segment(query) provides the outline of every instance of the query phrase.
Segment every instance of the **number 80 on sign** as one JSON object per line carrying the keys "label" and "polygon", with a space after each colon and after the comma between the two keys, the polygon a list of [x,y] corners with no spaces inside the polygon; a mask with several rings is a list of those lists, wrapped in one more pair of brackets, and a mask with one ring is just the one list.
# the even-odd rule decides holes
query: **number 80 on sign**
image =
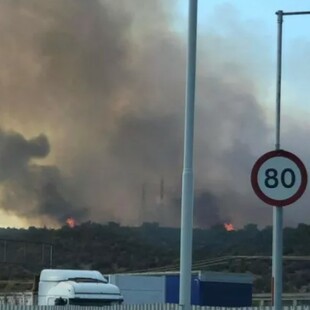
{"label": "number 80 on sign", "polygon": [[305,167],[301,160],[295,155],[289,152],[282,150],[267,152],[257,160],[253,167],[251,175],[251,181],[253,189],[259,198],[268,204],[275,206],[286,206],[291,204],[300,198],[306,189],[307,183],[307,172]]}

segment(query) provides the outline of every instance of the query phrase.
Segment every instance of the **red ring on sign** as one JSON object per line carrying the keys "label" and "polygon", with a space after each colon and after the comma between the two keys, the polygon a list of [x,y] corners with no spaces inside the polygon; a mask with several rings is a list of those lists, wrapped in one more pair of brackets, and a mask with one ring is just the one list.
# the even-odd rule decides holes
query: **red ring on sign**
{"label": "red ring on sign", "polygon": [[[274,206],[281,207],[289,205],[293,203],[299,199],[303,194],[307,186],[308,179],[307,174],[306,168],[302,162],[297,156],[290,152],[282,150],[277,150],[266,153],[257,160],[254,165],[251,174],[251,183],[254,191],[259,198],[266,203]],[[264,162],[275,157],[284,157],[289,159],[293,161],[298,167],[300,171],[301,175],[301,183],[296,193],[292,196],[288,198],[283,200],[279,200],[273,199],[264,194],[260,188],[258,182],[258,173],[260,168]]]}

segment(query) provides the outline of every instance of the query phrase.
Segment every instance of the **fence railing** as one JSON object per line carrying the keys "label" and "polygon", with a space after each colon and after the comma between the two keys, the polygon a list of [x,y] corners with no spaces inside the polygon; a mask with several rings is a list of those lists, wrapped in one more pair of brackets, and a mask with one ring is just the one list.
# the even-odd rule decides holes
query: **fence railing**
{"label": "fence railing", "polygon": [[[53,306],[32,306],[37,304],[37,298],[30,290],[25,292],[0,292],[0,310],[31,310],[29,309],[38,310],[54,310],[59,309],[63,310],[64,306],[57,307]],[[282,295],[284,310],[310,310],[310,293],[285,293]],[[146,304],[148,305],[141,304],[137,305],[127,304],[119,305],[106,307],[102,307],[99,309],[118,310],[179,310],[179,305],[175,304]],[[244,308],[234,308],[236,310],[242,309],[253,310],[271,310],[271,294],[253,294],[252,303],[252,307]],[[192,310],[220,310],[231,309],[233,308],[196,306],[192,306]],[[67,310],[76,310],[82,308],[79,306],[68,305],[70,306],[65,306]],[[98,308],[90,306],[86,310],[98,309]]]}
{"label": "fence railing", "polygon": [[[99,310],[97,309],[106,310],[180,310],[179,305],[175,304],[158,304],[136,305],[117,305],[101,307],[100,308],[96,307],[67,306],[36,306],[18,305],[20,306],[14,305],[6,305],[0,304],[0,310],[79,310],[83,309],[88,310]],[[270,306],[258,307],[231,308],[225,307],[212,307],[192,306],[192,310],[270,310],[274,309]],[[303,305],[301,306],[284,306],[282,310],[310,310],[310,305]]]}

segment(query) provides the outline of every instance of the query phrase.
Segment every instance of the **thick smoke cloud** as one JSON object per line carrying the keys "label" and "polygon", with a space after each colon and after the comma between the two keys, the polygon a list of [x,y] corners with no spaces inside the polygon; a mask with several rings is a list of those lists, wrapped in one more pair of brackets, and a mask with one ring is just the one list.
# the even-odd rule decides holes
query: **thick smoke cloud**
{"label": "thick smoke cloud", "polygon": [[55,166],[40,165],[33,163],[33,159],[44,158],[49,154],[50,146],[47,137],[42,134],[36,137],[27,140],[20,134],[12,131],[8,132],[0,130],[0,165],[1,169],[0,178],[0,184],[2,185],[1,206],[9,211],[23,217],[35,219],[41,216],[47,216],[60,222],[65,221],[73,212],[77,219],[83,219],[87,214],[87,210],[79,207],[79,202],[72,203],[72,197],[68,197],[70,191],[67,187],[61,174]]}
{"label": "thick smoke cloud", "polygon": [[[1,131],[0,138],[1,158],[0,163],[1,207],[29,220],[35,217],[50,219],[62,224],[68,215],[80,220],[119,221],[124,224],[139,224],[143,221],[158,221],[164,225],[179,225],[180,205],[174,202],[180,198],[181,175],[182,169],[185,69],[186,42],[171,22],[174,2],[154,0],[91,0],[30,0],[18,1],[0,0],[0,33],[2,40],[0,55],[0,121],[3,127],[14,131]],[[232,19],[229,29],[235,29],[238,40],[215,34],[201,34],[198,59],[195,167],[197,193],[194,225],[206,227],[229,219],[238,225],[250,222],[265,224],[270,220],[270,209],[262,207],[250,189],[249,172],[256,157],[270,146],[270,131],[263,108],[259,103],[258,77],[253,75],[253,69],[261,66],[250,61],[253,57],[243,52],[252,37]],[[219,51],[230,50],[230,58],[223,59]],[[254,54],[260,43],[259,38],[255,38]],[[164,180],[164,187],[160,188],[160,180]]]}
{"label": "thick smoke cloud", "polygon": [[2,130],[0,130],[0,167],[1,165],[0,179],[2,182],[9,179],[13,179],[23,173],[27,172],[30,159],[35,158],[43,158],[47,156],[50,150],[50,147],[46,136],[42,135],[31,139],[27,141],[23,136],[17,133],[13,132],[5,132]]}

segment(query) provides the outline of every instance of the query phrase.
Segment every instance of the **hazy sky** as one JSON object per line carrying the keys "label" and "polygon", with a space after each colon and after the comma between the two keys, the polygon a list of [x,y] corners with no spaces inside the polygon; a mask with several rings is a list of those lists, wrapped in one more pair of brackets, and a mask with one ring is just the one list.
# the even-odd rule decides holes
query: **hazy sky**
{"label": "hazy sky", "polygon": [[[187,11],[187,0],[25,0],[16,2],[0,0],[0,35],[3,39],[0,57],[0,226],[19,226],[32,224],[63,225],[67,217],[72,216],[80,221],[93,220],[102,222],[113,220],[124,224],[135,225],[145,221],[159,221],[164,225],[178,225],[180,213],[180,181],[182,172]],[[253,194],[249,178],[251,168],[256,158],[274,147],[275,73],[276,47],[276,10],[289,11],[308,10],[305,1],[241,1],[199,0],[195,152],[195,175],[197,194],[195,205],[195,226],[205,227],[230,220],[239,227],[249,222],[264,225],[271,223],[271,208],[261,203]],[[283,55],[282,146],[298,154],[310,167],[310,149],[308,145],[310,110],[309,106],[310,54],[310,16],[285,17]],[[308,223],[310,212],[307,201],[310,197],[308,190],[302,200],[285,213],[286,224],[295,225],[301,221]],[[165,198],[160,200],[160,178],[164,178]]]}
{"label": "hazy sky", "polygon": [[[266,79],[271,86],[274,86],[275,66],[277,33],[277,19],[275,12],[281,10],[285,12],[306,11],[310,11],[310,6],[304,1],[285,0],[263,1],[258,1],[236,0],[231,1],[215,0],[199,0],[198,32],[201,34],[207,32],[215,32],[224,34],[230,32],[231,37],[235,36],[237,41],[238,36],[237,29],[233,28],[229,29],[230,26],[236,26],[236,22],[242,24],[243,30],[248,31],[248,35],[253,35],[253,43],[258,37],[266,47],[259,50],[260,56],[266,59],[265,70],[269,70],[269,75],[265,75]],[[284,17],[283,31],[283,80],[284,82],[283,93],[289,97],[283,97],[283,104],[302,105],[308,110],[309,105],[307,104],[308,82],[310,78],[310,68],[308,55],[310,40],[310,15],[303,16],[288,16]],[[178,10],[181,17],[176,27],[181,31],[186,31],[187,19],[188,1],[179,0]],[[243,48],[250,49],[249,45]],[[232,51],[224,51],[229,54]],[[271,90],[270,99],[273,95]]]}
{"label": "hazy sky", "polygon": [[[250,23],[255,22],[261,23],[262,27],[260,30],[263,34],[265,31],[274,38],[276,34],[276,20],[275,12],[281,10],[285,12],[306,11],[310,10],[309,5],[304,1],[285,0],[263,1],[258,1],[236,0],[231,1],[215,0],[203,1],[205,0],[198,0],[199,10],[199,23],[202,28],[211,26],[211,19],[215,12],[224,7],[230,8],[235,15]],[[288,39],[301,38],[305,38],[309,37],[308,27],[310,24],[310,16],[287,16],[285,19],[285,37]],[[187,18],[188,1],[184,0],[178,0],[179,1],[178,10],[183,19]],[[217,21],[219,25],[225,23],[226,22],[220,16]]]}
{"label": "hazy sky", "polygon": [[[271,127],[274,123],[275,83],[276,69],[277,19],[275,12],[281,10],[285,12],[310,11],[310,5],[305,1],[282,0],[268,1],[259,1],[237,0],[230,1],[214,0],[207,1],[199,0],[198,33],[202,36],[206,33],[218,33],[240,42],[240,37],[247,36],[253,38],[247,40],[245,45],[239,48],[252,53],[251,60],[245,57],[244,62],[251,64],[256,62],[257,86],[262,85],[260,103],[267,113]],[[310,70],[310,15],[302,16],[285,16],[283,26],[282,104],[282,146],[300,155],[309,168],[308,131],[310,112],[310,96],[309,92]],[[286,209],[285,218],[288,222],[297,215],[298,220],[292,222],[304,221],[308,223],[308,216],[302,217],[303,212],[308,208],[308,199],[304,198],[297,205]],[[176,24],[177,29],[185,31],[187,19],[188,1],[179,0],[179,9],[182,21]],[[225,49],[223,45],[223,57],[234,57],[236,51]],[[299,142],[304,139],[308,141],[302,146]],[[253,46],[257,42],[257,51],[253,52]],[[294,123],[293,130],[287,129]],[[198,58],[208,57],[207,53]],[[207,40],[204,44],[208,45]],[[274,147],[269,144],[270,148]]]}

